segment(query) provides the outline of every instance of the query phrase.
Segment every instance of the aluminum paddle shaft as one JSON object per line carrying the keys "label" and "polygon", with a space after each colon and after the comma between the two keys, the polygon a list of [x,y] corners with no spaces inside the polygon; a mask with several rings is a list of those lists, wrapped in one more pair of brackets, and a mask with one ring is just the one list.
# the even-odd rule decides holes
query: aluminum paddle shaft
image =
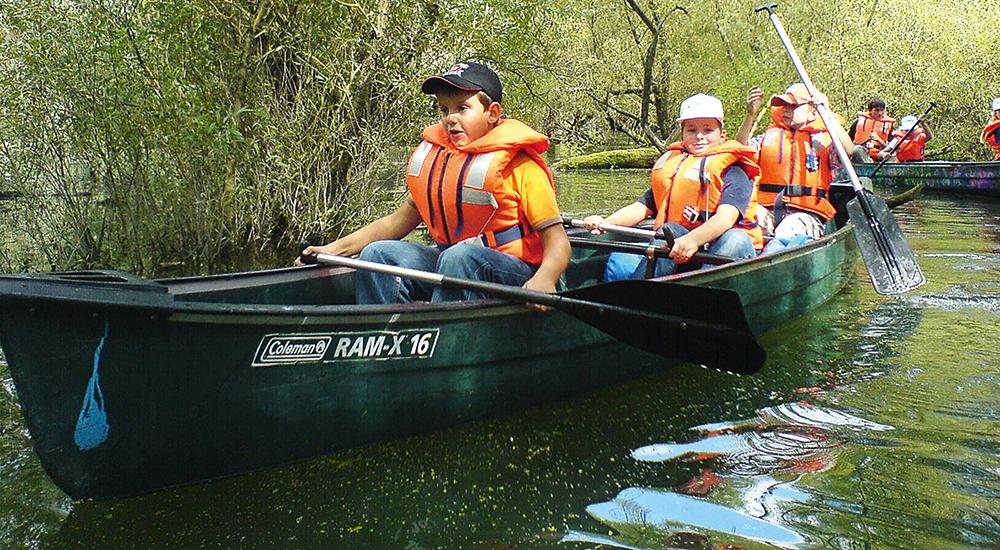
{"label": "aluminum paddle shaft", "polygon": [[766,352],[754,335],[746,319],[739,295],[733,291],[708,287],[682,285],[648,280],[625,280],[572,289],[552,294],[491,282],[447,276],[436,273],[320,253],[302,257],[303,263],[316,263],[346,267],[416,280],[433,285],[476,291],[499,298],[545,305],[567,313],[626,344],[663,357],[683,360],[737,374],[752,374],[762,367],[766,359]]}
{"label": "aluminum paddle shaft", "polygon": [[882,199],[864,189],[851,162],[848,154],[840,140],[830,129],[834,128],[834,117],[822,96],[818,94],[775,11],[776,2],[755,8],[756,12],[767,11],[795,69],[811,96],[814,104],[831,137],[831,141],[856,193],[856,198],[851,200],[848,206],[849,216],[855,227],[855,236],[875,290],[881,294],[896,294],[910,291],[924,284],[925,278],[905,237]]}

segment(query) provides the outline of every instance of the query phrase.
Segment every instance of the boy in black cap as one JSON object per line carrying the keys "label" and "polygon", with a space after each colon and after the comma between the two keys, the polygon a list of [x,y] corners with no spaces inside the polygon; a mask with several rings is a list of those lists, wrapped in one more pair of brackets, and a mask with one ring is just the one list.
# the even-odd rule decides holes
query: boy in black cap
{"label": "boy in black cap", "polygon": [[[551,293],[568,263],[571,250],[560,218],[552,175],[541,156],[548,148],[548,138],[516,120],[501,118],[502,83],[489,67],[475,62],[461,62],[439,75],[427,78],[420,87],[424,93],[435,95],[442,120],[423,131],[423,140],[409,160],[406,178],[410,196],[396,211],[350,234],[324,246],[306,248],[305,255],[314,252],[346,256],[362,253],[360,259],[464,278],[491,281]],[[405,278],[361,271],[356,274],[357,303],[396,303],[428,300],[441,301],[485,298],[482,293],[438,287]],[[437,245],[432,246],[400,241],[423,221]]]}

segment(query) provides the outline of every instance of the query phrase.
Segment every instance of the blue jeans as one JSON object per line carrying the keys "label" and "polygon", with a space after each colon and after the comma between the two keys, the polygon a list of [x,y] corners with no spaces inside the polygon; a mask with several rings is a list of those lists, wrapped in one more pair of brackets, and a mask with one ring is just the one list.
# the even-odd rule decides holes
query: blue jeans
{"label": "blue jeans", "polygon": [[[535,274],[536,268],[511,255],[483,246],[471,244],[458,244],[441,251],[436,247],[401,241],[388,240],[373,242],[363,249],[359,259],[383,264],[439,273],[445,276],[486,281],[515,286],[520,286]],[[425,301],[435,302],[484,299],[487,295],[476,291],[448,288],[409,279],[362,270],[358,270],[355,275],[357,304],[386,304]]]}
{"label": "blue jeans", "polygon": [[[753,258],[756,254],[752,239],[743,231],[739,229],[729,229],[709,244],[708,252],[738,259],[744,259]],[[615,252],[609,258],[609,266],[617,265],[617,273],[612,273],[610,269],[606,270],[605,276],[606,280],[615,280],[619,278],[641,279],[646,277],[646,273],[648,261],[646,256]],[[675,273],[678,269],[677,264],[672,260],[665,258],[657,259],[653,276],[658,277]],[[676,239],[690,232],[689,230],[677,224],[666,224]],[[622,275],[622,268],[631,263],[635,262],[635,267],[630,274]],[[651,243],[657,246],[666,245],[665,241],[655,238]],[[701,268],[712,267],[709,263]]]}

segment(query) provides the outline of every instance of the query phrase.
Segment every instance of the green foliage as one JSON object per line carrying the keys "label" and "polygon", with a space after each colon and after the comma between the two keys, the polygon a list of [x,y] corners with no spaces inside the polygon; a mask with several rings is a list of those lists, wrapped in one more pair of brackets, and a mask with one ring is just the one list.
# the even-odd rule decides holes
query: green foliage
{"label": "green foliage", "polygon": [[[717,94],[727,107],[727,128],[732,135],[742,119],[747,89],[755,83],[776,94],[797,78],[767,17],[752,12],[758,0],[701,0],[674,11],[675,3],[610,1],[369,0],[348,1],[260,0],[253,2],[150,0],[99,3],[59,0],[21,0],[0,8],[0,187],[33,197],[34,203],[6,222],[33,240],[34,264],[61,268],[114,267],[149,275],[176,264],[184,272],[212,271],[239,263],[279,263],[301,237],[327,241],[391,209],[401,201],[400,169],[421,128],[435,121],[431,100],[419,93],[420,80],[460,59],[482,60],[497,68],[506,86],[504,111],[547,131],[564,151],[592,150],[595,144],[649,143],[633,122],[640,111],[645,57],[653,38],[633,7],[664,20],[652,69],[651,131],[662,138],[675,136],[677,105],[696,91]],[[928,121],[936,135],[928,150],[951,158],[988,159],[987,149],[977,142],[1000,67],[994,36],[1000,17],[994,0],[846,0],[828,5],[792,0],[781,3],[779,14],[814,81],[848,120],[874,94],[884,98],[895,116],[921,112],[929,99],[941,104]]]}
{"label": "green foliage", "polygon": [[546,13],[525,2],[510,2],[499,8],[486,1],[442,2],[420,0],[343,2],[262,0],[252,3],[165,0],[94,4],[45,0],[25,0],[0,12],[3,45],[0,60],[6,76],[0,83],[0,169],[13,187],[46,203],[19,228],[30,233],[42,255],[35,263],[64,268],[115,267],[149,275],[175,265],[185,272],[212,271],[238,263],[285,262],[274,258],[274,250],[289,250],[303,235],[326,240],[373,218],[399,203],[399,197],[383,190],[388,165],[394,173],[402,163],[397,145],[414,143],[421,127],[434,121],[429,99],[418,92],[421,79],[465,57],[494,61],[500,70],[521,76],[510,87],[515,90],[530,81],[541,52],[537,29]]}
{"label": "green foliage", "polygon": [[[928,152],[943,151],[948,158],[987,159],[989,151],[976,141],[988,115],[988,99],[1000,95],[995,76],[1000,68],[1000,52],[995,42],[995,29],[1000,27],[1000,13],[994,0],[847,0],[830,4],[793,0],[781,3],[777,11],[808,73],[817,86],[830,95],[832,106],[850,122],[872,95],[884,98],[893,116],[922,113],[930,99],[940,104],[928,120],[936,135]],[[759,0],[703,1],[683,4],[688,14],[674,13],[665,26],[654,75],[662,104],[661,124],[670,127],[682,99],[700,91],[720,96],[727,110],[726,129],[734,135],[744,115],[747,90],[755,84],[776,95],[798,78],[767,16],[752,12]],[[596,4],[577,2],[574,17],[561,23],[560,34],[576,36],[564,57],[568,62],[559,72],[567,123],[557,129],[560,140],[591,140],[605,130],[609,110],[597,105],[593,98],[618,97],[615,107],[635,114],[639,112],[635,90],[641,85],[642,59],[649,36],[623,0]],[[676,3],[642,2],[644,10],[664,12]]]}

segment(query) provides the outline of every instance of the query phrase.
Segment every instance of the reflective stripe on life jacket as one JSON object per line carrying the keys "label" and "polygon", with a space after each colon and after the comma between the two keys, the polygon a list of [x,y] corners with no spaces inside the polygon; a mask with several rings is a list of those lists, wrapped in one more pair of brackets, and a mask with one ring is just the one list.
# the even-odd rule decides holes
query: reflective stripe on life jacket
{"label": "reflective stripe on life jacket", "polygon": [[818,214],[828,221],[837,212],[827,198],[829,187],[833,177],[830,161],[832,153],[832,139],[821,119],[815,118],[797,131],[786,127],[781,119],[772,117],[774,121],[765,132],[758,155],[761,172],[758,196],[760,205],[773,206],[778,192],[784,191],[783,203],[804,210]]}
{"label": "reflective stripe on life jacket", "polygon": [[[751,181],[755,181],[759,173],[759,169],[754,161],[754,150],[735,141],[729,140],[697,154],[688,153],[679,143],[671,144],[666,152],[656,161],[651,174],[651,185],[657,210],[654,227],[658,227],[664,223],[676,223],[690,230],[702,225],[715,213],[721,200],[724,183],[722,176],[726,169],[735,164],[740,164]],[[733,226],[748,233],[758,251],[763,247],[762,231],[757,224],[757,193],[755,184],[746,210]],[[691,217],[685,214],[685,207],[697,214]]]}
{"label": "reflective stripe on life jacket", "polygon": [[983,140],[995,150],[995,160],[1000,160],[1000,119],[994,119],[987,124],[982,133]]}
{"label": "reflective stripe on life jacket", "polygon": [[[894,125],[897,120],[884,114],[880,120],[873,119],[868,111],[863,112],[859,112],[854,137],[854,143],[862,145],[867,149],[869,156],[874,159],[878,159],[878,154],[888,141]],[[881,142],[869,139],[870,132],[874,132],[881,140]]]}
{"label": "reflective stripe on life jacket", "polygon": [[461,148],[454,147],[441,123],[424,130],[424,140],[416,149],[409,160],[406,178],[411,197],[432,237],[439,246],[446,247],[473,237],[479,237],[485,245],[513,255],[532,265],[541,265],[543,249],[541,237],[523,217],[519,196],[509,181],[511,164],[519,154],[526,154],[544,170],[550,185],[554,186],[554,179],[540,155],[548,148],[548,138],[516,120],[505,119],[485,136]]}
{"label": "reflective stripe on life jacket", "polygon": [[906,139],[903,138],[907,131],[897,130],[892,133],[893,140],[900,140],[899,144],[896,148],[896,158],[898,162],[910,162],[923,161],[925,146],[928,140],[926,133],[920,128],[914,128]]}

